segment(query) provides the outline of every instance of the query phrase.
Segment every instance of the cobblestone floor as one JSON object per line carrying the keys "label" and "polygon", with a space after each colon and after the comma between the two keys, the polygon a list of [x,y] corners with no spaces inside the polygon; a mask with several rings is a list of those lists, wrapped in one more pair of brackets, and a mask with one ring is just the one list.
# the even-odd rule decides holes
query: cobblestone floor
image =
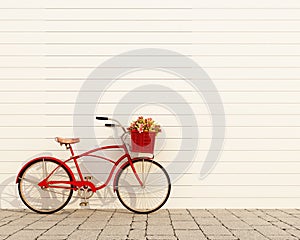
{"label": "cobblestone floor", "polygon": [[200,240],[204,239],[221,240],[234,240],[239,239],[244,240],[263,240],[270,239],[279,240],[300,239],[300,210],[296,209],[210,209],[206,210],[186,209],[166,209],[147,215],[140,215],[131,213],[125,210],[65,210],[55,214],[49,215],[41,215],[25,210],[0,210],[0,239],[30,239],[49,240],[76,239],[85,240],[106,239],[111,240],[115,239],[119,240],[123,239],[130,240],[179,240]]}

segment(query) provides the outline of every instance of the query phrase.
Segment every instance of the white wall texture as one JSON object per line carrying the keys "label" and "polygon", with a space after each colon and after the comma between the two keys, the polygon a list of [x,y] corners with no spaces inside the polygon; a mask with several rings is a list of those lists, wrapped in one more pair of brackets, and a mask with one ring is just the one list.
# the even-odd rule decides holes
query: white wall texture
{"label": "white wall texture", "polygon": [[[166,72],[147,70],[127,74],[122,81],[117,81],[107,90],[94,115],[111,115],[120,98],[133,87],[156,81],[170,87],[183,96],[192,108],[197,119],[199,133],[199,144],[196,157],[178,180],[174,182],[171,197],[166,206],[170,208],[260,208],[299,207],[300,189],[299,179],[300,171],[300,94],[300,2],[296,0],[281,1],[277,0],[215,0],[207,1],[199,0],[145,1],[131,0],[117,1],[41,0],[8,1],[0,0],[0,120],[0,208],[25,208],[18,197],[15,181],[16,175],[25,162],[40,154],[52,155],[64,159],[70,155],[53,140],[57,136],[74,137],[73,127],[74,107],[79,89],[94,69],[107,59],[127,51],[142,48],[160,48],[172,50],[189,57],[199,64],[210,77],[218,90],[223,102],[226,116],[226,138],[219,161],[203,180],[198,177],[211,141],[211,117],[201,96],[192,91],[189,85]],[[173,115],[155,107],[149,110],[147,106],[134,114],[147,113],[160,122],[167,135],[165,148],[155,157],[166,167],[180,149],[180,126]],[[110,188],[102,191],[91,200],[91,208],[119,207]],[[112,135],[110,129],[100,127],[96,130],[99,144]],[[78,207],[79,200],[74,199],[69,207]],[[92,165],[95,172],[98,165]],[[94,121],[95,126],[103,125]],[[183,163],[190,160],[182,159]]]}

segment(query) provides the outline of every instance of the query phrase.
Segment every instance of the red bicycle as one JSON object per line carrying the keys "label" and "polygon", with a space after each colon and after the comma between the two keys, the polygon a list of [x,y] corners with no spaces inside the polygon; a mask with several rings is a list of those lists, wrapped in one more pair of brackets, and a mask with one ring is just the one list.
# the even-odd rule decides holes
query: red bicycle
{"label": "red bicycle", "polygon": [[[18,174],[16,182],[18,185],[19,194],[24,204],[30,209],[39,213],[53,213],[60,210],[66,206],[72,197],[73,191],[77,191],[83,202],[79,205],[88,205],[87,200],[97,191],[107,186],[112,178],[115,171],[118,168],[113,181],[113,189],[121,203],[128,209],[136,213],[150,213],[155,211],[162,207],[166,202],[170,195],[171,185],[169,176],[165,169],[158,163],[153,160],[155,156],[149,157],[141,157],[131,158],[129,148],[125,142],[125,136],[130,133],[116,120],[105,117],[96,117],[97,120],[112,120],[115,124],[105,124],[106,127],[120,127],[124,132],[121,137],[122,145],[113,145],[100,147],[75,156],[72,145],[79,142],[80,138],[56,138],[56,141],[71,151],[71,157],[66,160],[62,160],[48,156],[40,157],[34,159],[25,164]],[[113,164],[109,175],[104,184],[96,187],[90,180],[91,176],[83,176],[82,172],[78,163],[79,158],[87,156],[107,161]],[[117,160],[115,160],[94,154],[95,152],[109,149],[121,149],[125,153]],[[75,179],[75,175],[67,163],[71,161],[74,162],[79,179]]]}

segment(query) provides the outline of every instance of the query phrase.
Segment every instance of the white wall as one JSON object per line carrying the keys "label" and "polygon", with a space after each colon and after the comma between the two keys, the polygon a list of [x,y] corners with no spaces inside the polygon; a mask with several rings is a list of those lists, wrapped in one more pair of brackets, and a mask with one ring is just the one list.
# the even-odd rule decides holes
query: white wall
{"label": "white wall", "polygon": [[[276,1],[272,0],[254,1],[235,0],[189,1],[130,1],[83,1],[73,0],[17,1],[13,0],[0,2],[0,162],[0,208],[13,208],[24,207],[18,199],[15,182],[16,174],[25,162],[40,153],[66,158],[68,154],[52,139],[57,136],[73,136],[73,116],[76,97],[81,86],[95,68],[110,57],[130,50],[149,47],[169,49],[190,57],[206,71],[217,88],[223,101],[226,117],[226,138],[222,154],[216,166],[205,179],[199,179],[199,173],[211,141],[211,123],[210,114],[203,104],[201,97],[185,92],[190,88],[183,82],[178,81],[170,74],[148,70],[126,75],[122,82],[116,82],[106,93],[95,114],[108,115],[112,113],[120,97],[134,85],[163,80],[165,86],[171,86],[189,102],[196,114],[199,130],[199,144],[197,157],[179,180],[173,183],[171,199],[166,206],[171,208],[250,207],[299,207],[300,143],[300,110],[299,106],[300,72],[300,2],[296,0]],[[173,115],[164,115],[157,111],[151,113],[168,130],[169,138],[165,149],[156,158],[166,166],[170,164],[181,140],[178,135],[170,136],[179,128]],[[118,206],[115,201],[107,202],[95,197],[91,207],[109,207]],[[110,129],[98,128],[99,142],[111,135]],[[110,191],[99,194],[112,196]],[[77,207],[78,200],[72,207]]]}

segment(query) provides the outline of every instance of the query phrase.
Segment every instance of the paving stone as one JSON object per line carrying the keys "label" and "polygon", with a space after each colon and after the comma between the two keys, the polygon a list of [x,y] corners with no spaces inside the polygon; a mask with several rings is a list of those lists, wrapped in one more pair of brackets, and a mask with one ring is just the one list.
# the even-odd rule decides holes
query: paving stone
{"label": "paving stone", "polygon": [[175,233],[176,235],[179,239],[180,240],[197,239],[198,240],[205,240],[207,239],[204,235],[201,230],[175,230]]}
{"label": "paving stone", "polygon": [[77,230],[73,232],[68,238],[68,240],[96,240],[101,231],[81,230]]}
{"label": "paving stone", "polygon": [[223,215],[228,216],[233,214],[229,211],[230,210],[225,209],[208,209],[208,211],[214,215]]}
{"label": "paving stone", "polygon": [[122,218],[122,217],[124,218],[128,218],[133,217],[134,213],[131,212],[127,210],[123,210],[119,209],[117,210],[113,213],[113,217]]}
{"label": "paving stone", "polygon": [[135,221],[133,222],[132,223],[132,227],[131,225],[132,229],[146,229],[146,222],[139,221]]}
{"label": "paving stone", "polygon": [[262,211],[273,217],[278,218],[287,218],[291,217],[291,215],[280,210],[276,209],[266,209],[268,210],[264,210]]}
{"label": "paving stone", "polygon": [[176,214],[174,215],[170,215],[171,220],[174,221],[178,220],[183,221],[193,221],[193,217],[190,215],[180,215]]}
{"label": "paving stone", "polygon": [[244,222],[242,221],[224,221],[222,222],[224,226],[225,226],[229,229],[251,229],[253,228]]}
{"label": "paving stone", "polygon": [[257,216],[252,212],[247,211],[249,210],[241,209],[235,209],[231,210],[228,210],[236,216],[240,218],[254,218]]}
{"label": "paving stone", "polygon": [[69,215],[65,214],[60,214],[62,215],[54,214],[50,214],[52,215],[47,215],[40,220],[43,221],[60,221],[64,219]]}
{"label": "paving stone", "polygon": [[52,236],[50,235],[43,235],[39,237],[36,239],[41,240],[64,240],[68,239],[68,237],[66,234],[65,236],[61,235]]}
{"label": "paving stone", "polygon": [[196,221],[198,225],[203,226],[208,226],[221,225],[220,221],[218,219],[214,218],[195,218],[195,222]]}
{"label": "paving stone", "polygon": [[31,223],[28,227],[24,228],[27,230],[28,229],[33,229],[31,230],[37,229],[35,230],[43,229],[41,230],[46,229],[48,229],[52,227],[58,223],[55,221],[39,221],[37,222],[36,222],[32,224]]}
{"label": "paving stone", "polygon": [[155,218],[164,217],[168,217],[169,215],[169,211],[165,209],[161,209],[148,215],[149,218]]}
{"label": "paving stone", "polygon": [[283,230],[290,229],[296,229],[296,228],[290,225],[283,222],[272,222],[272,224],[278,227]]}
{"label": "paving stone", "polygon": [[129,238],[132,239],[140,239],[145,238],[146,234],[146,231],[141,229],[134,229],[130,230],[129,234]]}
{"label": "paving stone", "polygon": [[73,212],[73,213],[68,216],[71,218],[86,218],[90,216],[94,213],[95,210],[87,209],[80,209],[82,210],[77,210]]}
{"label": "paving stone", "polygon": [[[171,225],[171,223],[170,218],[149,218],[147,221],[147,222],[149,226],[156,225]],[[191,221],[193,220],[192,218]]]}
{"label": "paving stone", "polygon": [[262,226],[266,226],[271,225],[273,224],[261,218],[257,217],[255,218],[243,218],[242,220],[251,226],[259,225]]}
{"label": "paving stone", "polygon": [[125,234],[125,236],[115,235],[117,236],[104,236],[100,235],[97,239],[98,240],[128,240],[128,238]]}
{"label": "paving stone", "polygon": [[201,230],[205,233],[204,234],[209,236],[210,235],[227,235],[232,236],[231,232],[223,226],[200,226]]}
{"label": "paving stone", "polygon": [[190,209],[189,211],[192,216],[195,217],[208,218],[210,218],[214,217],[209,211],[201,209]]}
{"label": "paving stone", "polygon": [[215,217],[221,221],[228,221],[226,222],[231,221],[238,221],[241,220],[237,217],[233,215],[226,215],[228,216],[224,215],[215,215]]}
{"label": "paving stone", "polygon": [[112,217],[113,213],[114,212],[101,212],[97,211],[93,213],[89,218],[90,220],[94,219],[95,220],[101,220],[105,221],[109,220]]}
{"label": "paving stone", "polygon": [[248,211],[256,215],[256,216],[267,215],[260,209],[248,209]]}
{"label": "paving stone", "polygon": [[267,238],[260,233],[255,230],[234,230],[232,231],[235,236],[239,238],[239,240],[268,240],[268,238]]}
{"label": "paving stone", "polygon": [[300,230],[289,229],[285,230],[292,235],[298,238],[299,240],[300,238]]}
{"label": "paving stone", "polygon": [[266,215],[260,215],[260,219],[261,218],[266,221],[271,222],[275,222],[279,221],[279,219],[269,215],[264,214]]}
{"label": "paving stone", "polygon": [[294,215],[292,214],[298,214],[299,216],[300,212],[300,209],[284,209],[280,210],[286,213]]}
{"label": "paving stone", "polygon": [[79,225],[83,223],[83,222],[87,220],[87,218],[83,218],[75,217],[77,218],[68,217],[66,218],[58,223],[60,224],[58,225]]}
{"label": "paving stone", "polygon": [[143,214],[137,214],[133,216],[133,221],[146,221],[148,219],[147,215]]}
{"label": "paving stone", "polygon": [[[149,240],[177,240],[177,239],[174,235],[166,236],[155,235],[151,236],[147,236],[146,239]],[[139,240],[138,238],[137,240]]]}
{"label": "paving stone", "polygon": [[165,225],[163,226],[148,226],[147,229],[147,235],[173,235],[173,230],[171,225],[169,226],[165,226]]}
{"label": "paving stone", "polygon": [[9,226],[18,226],[23,228],[37,221],[36,219],[27,219],[19,218],[21,219],[17,219],[6,225]]}
{"label": "paving stone", "polygon": [[0,221],[0,227],[8,224],[10,222],[4,221]]}
{"label": "paving stone", "polygon": [[187,209],[169,209],[169,213],[173,215],[189,215],[189,213]]}
{"label": "paving stone", "polygon": [[103,228],[107,225],[107,221],[97,220],[99,221],[91,221],[89,218],[88,220],[79,226],[79,229],[83,230],[88,229],[105,229]]}
{"label": "paving stone", "polygon": [[124,225],[125,226],[129,226],[131,223],[132,219],[130,218],[113,218],[106,224],[109,225],[113,225],[120,226]]}
{"label": "paving stone", "polygon": [[0,236],[4,235],[5,236],[11,235],[17,232],[23,228],[22,226],[13,226],[3,225],[5,226],[1,226],[0,229]]}
{"label": "paving stone", "polygon": [[274,226],[257,226],[254,228],[265,236],[274,236],[275,234],[275,236],[290,235],[287,232],[283,230],[278,227]]}
{"label": "paving stone", "polygon": [[12,211],[8,211],[2,210],[4,211],[0,211],[0,220],[2,220],[13,215],[14,213]]}
{"label": "paving stone", "polygon": [[127,236],[129,232],[130,228],[129,226],[106,226],[102,232],[100,236],[105,236],[109,235],[116,236],[116,235]]}
{"label": "paving stone", "polygon": [[280,222],[281,221],[290,225],[296,226],[300,226],[300,219],[295,217],[290,217],[288,218],[280,218]]}
{"label": "paving stone", "polygon": [[238,240],[238,238],[234,236],[208,236],[207,238],[210,240]]}
{"label": "paving stone", "polygon": [[77,227],[77,225],[71,226],[62,226],[56,225],[58,226],[55,226],[50,229],[46,232],[45,231],[44,235],[61,235],[65,236],[66,235],[70,235]]}
{"label": "paving stone", "polygon": [[175,230],[176,229],[199,229],[198,225],[193,221],[173,221],[172,224]]}
{"label": "paving stone", "polygon": [[300,239],[292,236],[269,236],[268,238],[272,240],[298,240]]}
{"label": "paving stone", "polygon": [[20,231],[12,235],[8,238],[6,239],[8,240],[12,240],[29,239],[35,239],[39,236],[45,231],[42,230],[24,230]]}

